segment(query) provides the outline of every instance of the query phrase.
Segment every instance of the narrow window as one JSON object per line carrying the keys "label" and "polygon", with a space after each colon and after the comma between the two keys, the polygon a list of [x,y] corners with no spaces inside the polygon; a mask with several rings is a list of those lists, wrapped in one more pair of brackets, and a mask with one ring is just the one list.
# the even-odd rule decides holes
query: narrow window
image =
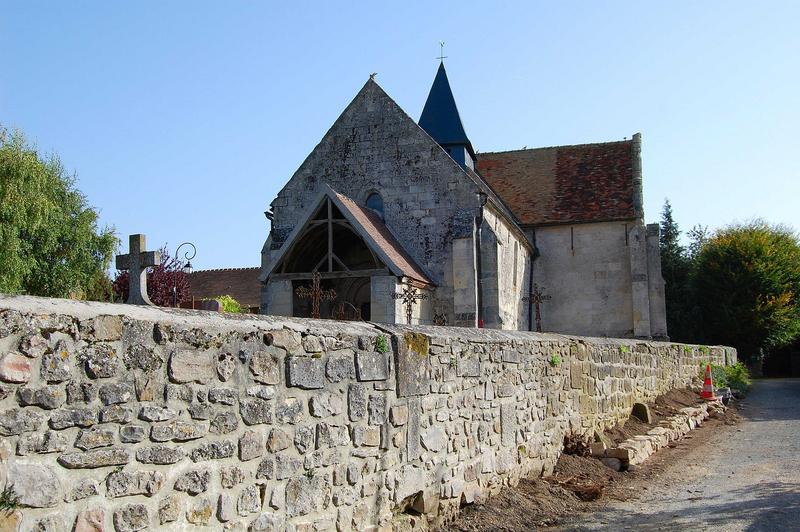
{"label": "narrow window", "polygon": [[384,214],[384,205],[382,197],[376,192],[372,192],[374,193],[370,193],[366,200],[366,206],[374,211],[379,214],[383,220]]}

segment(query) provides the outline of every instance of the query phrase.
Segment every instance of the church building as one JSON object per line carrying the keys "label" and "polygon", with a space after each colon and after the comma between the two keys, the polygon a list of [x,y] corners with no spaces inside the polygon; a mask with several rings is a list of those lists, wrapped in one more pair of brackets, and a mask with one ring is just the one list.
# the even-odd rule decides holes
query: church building
{"label": "church building", "polygon": [[389,323],[447,325],[515,330],[539,330],[591,336],[665,338],[667,334],[657,224],[644,226],[640,135],[616,142],[487,153],[476,152],[464,130],[443,62],[439,68],[418,123],[408,116],[371,77],[270,204],[271,231],[261,252],[262,314],[364,320]]}

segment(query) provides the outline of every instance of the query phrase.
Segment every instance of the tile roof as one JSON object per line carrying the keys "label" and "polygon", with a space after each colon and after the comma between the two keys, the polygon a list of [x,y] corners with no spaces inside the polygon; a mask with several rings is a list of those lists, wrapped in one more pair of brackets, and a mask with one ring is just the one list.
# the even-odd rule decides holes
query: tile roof
{"label": "tile roof", "polygon": [[638,164],[638,154],[634,156],[634,140],[624,140],[615,142],[518,150],[505,152],[479,153],[477,167],[479,173],[509,207],[522,225],[539,225],[620,220],[637,218],[637,187],[634,166]]}
{"label": "tile roof", "polygon": [[258,278],[260,271],[260,267],[238,268],[203,270],[195,271],[189,274],[190,294],[196,299],[213,298],[229,294],[243,306],[252,308],[260,306],[261,284]]}
{"label": "tile roof", "polygon": [[434,284],[425,272],[407,252],[376,213],[370,209],[359,205],[350,198],[337,192],[333,191],[334,196],[339,200],[340,207],[347,211],[357,223],[396,267],[402,275],[429,284]]}

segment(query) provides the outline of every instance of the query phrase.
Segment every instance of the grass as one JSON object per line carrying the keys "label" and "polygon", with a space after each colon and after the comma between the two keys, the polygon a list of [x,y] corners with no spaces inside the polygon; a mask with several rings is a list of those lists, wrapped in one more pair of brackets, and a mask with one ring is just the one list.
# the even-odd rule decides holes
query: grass
{"label": "grass", "polygon": [[9,512],[21,507],[19,501],[19,497],[14,490],[13,485],[6,485],[0,494],[0,511],[5,512]]}

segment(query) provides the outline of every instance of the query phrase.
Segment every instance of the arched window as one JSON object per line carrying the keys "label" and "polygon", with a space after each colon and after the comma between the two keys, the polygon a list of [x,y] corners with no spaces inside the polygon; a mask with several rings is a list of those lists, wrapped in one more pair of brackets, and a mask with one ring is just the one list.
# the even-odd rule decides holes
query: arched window
{"label": "arched window", "polygon": [[384,214],[384,203],[382,197],[377,192],[373,192],[368,195],[366,202],[366,206],[371,209],[378,213],[383,220]]}

